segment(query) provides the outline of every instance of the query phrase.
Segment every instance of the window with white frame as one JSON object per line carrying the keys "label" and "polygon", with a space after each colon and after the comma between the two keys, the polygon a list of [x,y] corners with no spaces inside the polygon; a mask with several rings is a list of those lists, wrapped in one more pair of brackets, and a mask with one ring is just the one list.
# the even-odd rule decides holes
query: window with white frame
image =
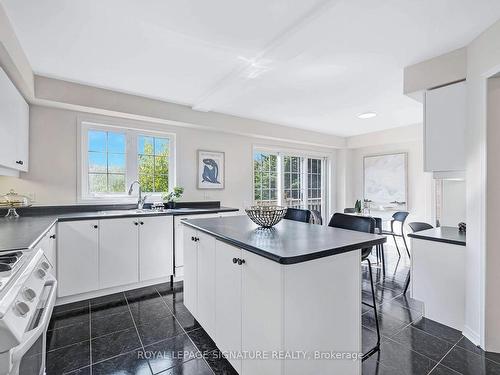
{"label": "window with white frame", "polygon": [[81,178],[80,187],[82,199],[117,199],[121,197],[128,197],[128,188],[133,181],[138,180],[144,193],[161,194],[173,188],[175,167],[174,162],[174,154],[175,140],[174,135],[170,134],[118,127],[86,122],[81,122]]}
{"label": "window with white frame", "polygon": [[254,166],[254,203],[265,205],[278,204],[290,207],[317,210],[323,217],[326,213],[326,196],[325,192],[327,188],[326,168],[327,158],[304,154],[277,151],[261,150],[256,148],[253,156]]}

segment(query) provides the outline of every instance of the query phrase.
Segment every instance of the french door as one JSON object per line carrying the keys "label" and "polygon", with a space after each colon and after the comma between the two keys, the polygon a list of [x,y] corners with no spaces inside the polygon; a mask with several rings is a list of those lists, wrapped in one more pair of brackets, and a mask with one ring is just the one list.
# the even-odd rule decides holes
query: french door
{"label": "french door", "polygon": [[287,207],[314,210],[318,211],[322,217],[326,214],[326,209],[327,185],[326,187],[327,158],[276,152],[254,151],[254,200],[256,204],[279,204]]}

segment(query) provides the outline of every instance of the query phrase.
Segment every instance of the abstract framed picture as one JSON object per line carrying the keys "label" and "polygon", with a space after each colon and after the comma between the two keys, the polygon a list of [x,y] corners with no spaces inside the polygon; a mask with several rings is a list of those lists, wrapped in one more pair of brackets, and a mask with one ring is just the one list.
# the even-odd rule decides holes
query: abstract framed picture
{"label": "abstract framed picture", "polygon": [[225,152],[198,150],[198,189],[224,189],[225,177]]}
{"label": "abstract framed picture", "polygon": [[395,153],[379,155],[365,156],[363,160],[363,173],[364,199],[369,202],[371,208],[377,210],[406,210],[408,206],[407,197],[407,153]]}

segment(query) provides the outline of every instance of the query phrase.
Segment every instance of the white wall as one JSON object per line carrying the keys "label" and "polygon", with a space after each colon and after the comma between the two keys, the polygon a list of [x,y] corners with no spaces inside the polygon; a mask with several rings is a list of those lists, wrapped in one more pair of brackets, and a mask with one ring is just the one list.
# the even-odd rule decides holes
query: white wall
{"label": "white wall", "polygon": [[[498,213],[500,208],[486,203],[486,187],[495,185],[498,175],[492,175],[488,182],[486,170],[486,149],[492,145],[491,163],[494,168],[498,168],[498,147],[495,143],[497,139],[488,139],[487,134],[487,79],[500,71],[500,20],[474,40],[467,48],[467,102],[466,159],[467,227],[466,264],[466,303],[464,335],[487,350],[500,352],[500,343],[494,341],[490,337],[500,337],[500,328],[490,320],[492,317],[487,310],[491,307],[499,304],[498,285],[493,295],[487,295],[486,291],[491,269],[486,269],[486,254],[490,252],[498,252],[498,219],[488,223],[488,228],[492,230],[488,234],[489,242],[486,238],[486,208]],[[496,273],[500,267],[500,263],[490,265]],[[493,319],[498,319],[498,313]]]}
{"label": "white wall", "polygon": [[[117,123],[132,127],[176,133],[177,185],[185,187],[184,200],[220,200],[224,205],[240,207],[252,203],[252,150],[254,145],[264,145],[284,147],[289,149],[308,150],[325,154],[332,158],[332,168],[335,161],[335,150],[297,144],[290,142],[268,141],[258,138],[197,129],[98,116],[74,111],[37,106],[32,106],[30,113],[30,172],[21,174],[21,178],[0,177],[0,191],[8,191],[11,187],[24,194],[34,194],[37,204],[73,204],[78,201],[77,190],[77,126],[78,118]],[[226,186],[224,190],[196,190],[197,149],[224,151],[226,160]],[[332,183],[331,197],[335,197],[335,183]],[[330,176],[334,182],[334,173],[330,173]],[[330,199],[332,206],[337,203]]]}
{"label": "white wall", "polygon": [[[352,207],[357,199],[363,199],[363,158],[366,156],[393,153],[405,152],[408,156],[408,209],[410,213],[408,221],[426,221],[431,223],[432,203],[432,175],[423,172],[423,153],[422,126],[420,124],[348,138],[347,144],[350,148],[346,151],[346,177],[345,200],[343,206],[338,208]],[[390,217],[392,212],[381,213],[377,213],[383,217]]]}
{"label": "white wall", "polygon": [[442,226],[450,226],[457,227],[458,223],[466,221],[466,185],[465,181],[443,180],[443,186],[442,209],[440,222]]}

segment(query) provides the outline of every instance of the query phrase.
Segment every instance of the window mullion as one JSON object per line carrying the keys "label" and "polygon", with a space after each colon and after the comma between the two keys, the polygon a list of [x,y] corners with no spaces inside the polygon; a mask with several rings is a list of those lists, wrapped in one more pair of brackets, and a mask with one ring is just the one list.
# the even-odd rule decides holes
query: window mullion
{"label": "window mullion", "polygon": [[281,153],[277,153],[277,201],[278,205],[284,205],[284,195],[283,193],[284,181],[283,164],[284,166],[283,160],[283,156]]}

